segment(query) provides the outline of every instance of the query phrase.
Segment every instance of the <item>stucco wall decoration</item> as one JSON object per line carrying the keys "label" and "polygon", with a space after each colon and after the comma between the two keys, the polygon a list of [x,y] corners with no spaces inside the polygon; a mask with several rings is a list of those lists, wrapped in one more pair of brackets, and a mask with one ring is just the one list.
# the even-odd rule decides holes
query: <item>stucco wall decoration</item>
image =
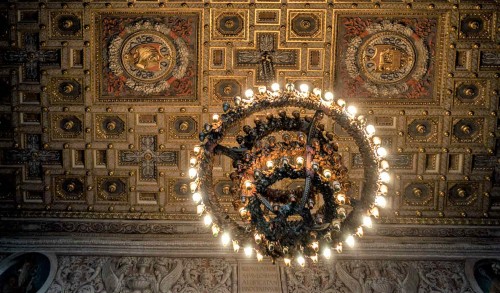
{"label": "stucco wall decoration", "polygon": [[338,21],[338,51],[337,74],[335,88],[336,94],[347,98],[406,99],[432,99],[435,93],[433,89],[437,70],[439,66],[436,62],[436,49],[439,33],[438,18],[434,17],[422,18],[413,17],[401,18],[373,17],[341,16]]}
{"label": "stucco wall decoration", "polygon": [[100,14],[94,19],[99,26],[99,44],[96,50],[96,56],[99,63],[98,69],[102,78],[99,79],[100,99],[104,101],[113,101],[134,100],[138,101],[151,100],[192,100],[196,98],[197,87],[198,27],[199,18],[197,14],[190,13],[186,14],[163,14],[157,17],[150,15],[147,19],[138,14],[120,15]]}

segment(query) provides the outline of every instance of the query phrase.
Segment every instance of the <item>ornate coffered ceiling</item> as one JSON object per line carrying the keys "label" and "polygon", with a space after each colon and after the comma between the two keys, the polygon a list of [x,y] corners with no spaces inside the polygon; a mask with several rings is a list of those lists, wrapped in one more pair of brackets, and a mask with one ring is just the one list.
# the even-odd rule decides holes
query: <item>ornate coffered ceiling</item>
{"label": "ornate coffered ceiling", "polygon": [[[198,133],[214,112],[222,112],[222,104],[249,87],[267,84],[271,81],[300,83],[331,90],[338,96],[353,102],[379,131],[383,145],[391,151],[389,159],[395,175],[391,184],[389,208],[383,212],[380,222],[406,224],[469,224],[498,225],[500,221],[499,129],[497,124],[500,66],[500,29],[498,21],[498,3],[494,1],[321,1],[173,1],[49,1],[25,1],[0,3],[0,212],[4,230],[18,218],[134,219],[197,220],[196,210],[191,201],[186,174],[192,147],[198,143]],[[358,193],[363,178],[360,158],[354,143],[339,126],[328,124],[339,142],[353,181],[354,190]],[[217,191],[222,197],[227,196],[227,208],[230,209],[230,162],[222,158],[216,165]],[[46,225],[48,231],[65,230],[57,225]],[[241,129],[233,129],[233,139]]]}

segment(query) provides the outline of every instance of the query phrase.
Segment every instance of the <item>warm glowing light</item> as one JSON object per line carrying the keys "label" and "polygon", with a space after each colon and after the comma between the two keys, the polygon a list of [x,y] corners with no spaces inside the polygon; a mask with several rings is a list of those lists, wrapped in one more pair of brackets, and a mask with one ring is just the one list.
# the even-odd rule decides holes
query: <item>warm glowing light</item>
{"label": "warm glowing light", "polygon": [[389,173],[384,171],[380,173],[380,180],[385,183],[391,182],[390,181],[391,177]]}
{"label": "warm glowing light", "polygon": [[317,96],[320,96],[321,94],[321,89],[317,88],[314,88],[313,90],[313,94]]}
{"label": "warm glowing light", "polygon": [[344,107],[346,103],[345,100],[341,99],[339,99],[338,98],[337,103],[340,107]]}
{"label": "warm glowing light", "polygon": [[262,239],[261,235],[257,233],[257,234],[254,235],[255,242],[258,244],[260,244],[262,240]]}
{"label": "warm glowing light", "polygon": [[381,144],[381,140],[380,137],[373,137],[372,140],[373,144],[377,146]]}
{"label": "warm glowing light", "polygon": [[330,259],[331,257],[331,249],[328,247],[327,247],[323,249],[323,255],[325,259]]}
{"label": "warm glowing light", "polygon": [[263,255],[259,252],[257,251],[256,255],[258,262],[261,262],[263,259]]}
{"label": "warm glowing light", "polygon": [[197,175],[197,169],[195,168],[190,168],[188,172],[189,174],[190,179],[194,179]]}
{"label": "warm glowing light", "polygon": [[352,106],[348,106],[347,111],[351,116],[353,116],[357,114],[357,108],[355,106],[351,105]]}
{"label": "warm glowing light", "polygon": [[366,126],[366,132],[368,135],[372,135],[375,134],[375,127],[372,125],[370,124]]}
{"label": "warm glowing light", "polygon": [[318,261],[318,256],[319,255],[315,254],[311,256],[310,257],[313,262],[313,263],[317,263]]}
{"label": "warm glowing light", "polygon": [[197,164],[197,160],[196,157],[191,157],[190,160],[190,166],[193,167]]}
{"label": "warm glowing light", "polygon": [[212,224],[212,219],[211,215],[207,214],[206,216],[205,214],[203,221],[204,219],[204,225],[208,227],[209,226]]}
{"label": "warm glowing light", "polygon": [[202,199],[202,197],[200,193],[199,192],[195,192],[194,194],[193,192],[192,198],[195,203],[199,203]]}
{"label": "warm glowing light", "polygon": [[299,168],[303,166],[304,160],[304,158],[299,156],[299,157],[296,158],[296,163]]}
{"label": "warm glowing light", "polygon": [[325,169],[323,172],[324,177],[328,179],[331,178],[332,174],[330,170],[329,169]]}
{"label": "warm glowing light", "polygon": [[284,260],[285,265],[287,266],[291,266],[291,259],[287,257],[285,257]]}
{"label": "warm glowing light", "polygon": [[323,95],[325,96],[323,97],[325,101],[329,102],[333,101],[334,97],[333,93],[331,92],[327,92]]}
{"label": "warm glowing light", "polygon": [[215,224],[213,224],[212,227],[212,232],[214,237],[217,237],[220,231],[220,228]]}
{"label": "warm glowing light", "polygon": [[247,89],[245,92],[245,96],[250,99],[251,98],[253,97],[254,93],[252,89]]}
{"label": "warm glowing light", "polygon": [[376,205],[382,208],[385,208],[387,204],[387,201],[385,197],[378,195],[377,197],[376,195],[375,201],[375,205]]}
{"label": "warm glowing light", "polygon": [[311,243],[311,247],[314,251],[318,251],[319,249],[319,242],[317,241],[315,241]]}
{"label": "warm glowing light", "polygon": [[218,122],[219,120],[219,115],[217,114],[213,114],[212,119],[213,122]]}
{"label": "warm glowing light", "polygon": [[248,257],[250,257],[251,256],[253,252],[253,248],[250,246],[246,246],[244,249],[244,254]]}
{"label": "warm glowing light", "polygon": [[299,87],[300,91],[304,93],[307,93],[309,90],[309,86],[306,84],[301,84]]}
{"label": "warm glowing light", "polygon": [[274,91],[279,91],[280,89],[280,85],[278,83],[274,83],[271,85],[271,89]]}
{"label": "warm glowing light", "polygon": [[341,205],[345,204],[345,199],[346,199],[344,194],[340,193],[335,197],[337,197],[337,201],[341,204],[343,204]]}
{"label": "warm glowing light", "polygon": [[200,215],[204,212],[205,206],[203,204],[199,204],[198,206],[197,204],[197,214]]}
{"label": "warm glowing light", "polygon": [[354,247],[355,243],[355,238],[351,235],[350,235],[345,239],[345,243],[350,247]]}
{"label": "warm glowing light", "polygon": [[379,211],[377,207],[372,207],[370,210],[370,214],[376,218],[380,217],[379,216]]}
{"label": "warm glowing light", "polygon": [[194,180],[193,182],[190,182],[190,186],[189,184],[191,192],[194,193],[196,190],[198,185],[197,184]]}
{"label": "warm glowing light", "polygon": [[193,149],[194,154],[197,155],[201,152],[201,147],[199,146],[195,146]]}
{"label": "warm glowing light", "polygon": [[342,243],[339,243],[337,244],[335,250],[336,248],[337,253],[341,253],[342,251]]}
{"label": "warm glowing light", "polygon": [[297,258],[297,263],[302,267],[306,266],[305,265],[305,258],[301,255],[300,254]]}
{"label": "warm glowing light", "polygon": [[377,150],[377,152],[378,156],[382,158],[386,157],[387,153],[387,150],[385,148],[381,147],[380,146]]}
{"label": "warm glowing light", "polygon": [[268,89],[264,86],[260,86],[259,85],[258,90],[260,94],[264,94],[266,91]]}
{"label": "warm glowing light", "polygon": [[274,162],[272,160],[268,160],[266,163],[267,168],[269,168],[270,169],[274,167]]}
{"label": "warm glowing light", "polygon": [[371,217],[367,216],[363,216],[363,226],[364,226],[368,228],[372,228],[372,221]]}
{"label": "warm glowing light", "polygon": [[363,236],[363,232],[364,234],[363,229],[362,227],[358,227],[356,233],[356,235],[360,237]]}
{"label": "warm glowing light", "polygon": [[228,232],[224,232],[221,237],[221,241],[223,246],[226,247],[227,247],[227,245],[231,242],[231,238],[229,233]]}
{"label": "warm glowing light", "polygon": [[233,240],[232,243],[233,244],[233,248],[234,252],[239,252],[240,246],[237,240]]}
{"label": "warm glowing light", "polygon": [[387,185],[382,184],[382,185],[379,186],[379,192],[383,194],[387,194],[388,190],[388,189]]}
{"label": "warm glowing light", "polygon": [[251,190],[252,188],[252,182],[250,180],[246,180],[244,184],[245,184],[245,188],[248,190]]}
{"label": "warm glowing light", "polygon": [[242,217],[246,216],[248,211],[247,210],[247,209],[243,207],[239,209],[240,216]]}
{"label": "warm glowing light", "polygon": [[384,160],[383,160],[381,161],[380,162],[380,168],[384,170],[385,170],[389,169],[389,165],[388,161]]}

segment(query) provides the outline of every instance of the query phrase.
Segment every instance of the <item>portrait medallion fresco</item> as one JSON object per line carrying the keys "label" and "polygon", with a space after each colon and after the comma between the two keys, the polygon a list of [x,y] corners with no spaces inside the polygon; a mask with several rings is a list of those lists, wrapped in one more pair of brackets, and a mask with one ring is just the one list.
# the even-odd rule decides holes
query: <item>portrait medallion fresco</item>
{"label": "portrait medallion fresco", "polygon": [[403,19],[393,19],[350,17],[340,17],[339,35],[340,41],[338,47],[340,59],[337,63],[338,73],[335,84],[336,94],[348,98],[378,98],[401,99],[432,99],[435,70],[432,61],[435,57],[435,48],[438,25],[438,20],[434,18],[426,19],[411,18]]}
{"label": "portrait medallion fresco", "polygon": [[[198,24],[198,16],[193,14],[181,15],[162,15],[156,18],[129,17],[101,15],[100,20],[102,22],[101,41],[97,54],[101,64],[102,78],[99,84],[101,94],[100,99],[108,101],[133,100],[137,101],[152,100],[171,100],[182,101],[195,100],[197,95],[197,64],[198,50],[197,46]],[[98,54],[102,52],[102,59]]]}

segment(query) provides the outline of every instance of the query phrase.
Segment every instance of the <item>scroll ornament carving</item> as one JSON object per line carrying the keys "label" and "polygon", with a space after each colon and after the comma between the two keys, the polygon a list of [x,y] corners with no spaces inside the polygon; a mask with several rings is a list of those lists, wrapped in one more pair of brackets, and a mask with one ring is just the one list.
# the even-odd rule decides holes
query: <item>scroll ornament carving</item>
{"label": "scroll ornament carving", "polygon": [[326,292],[387,293],[403,292],[408,293],[423,293],[452,292],[469,293],[473,292],[466,278],[464,270],[464,264],[460,262],[434,261],[366,261],[354,260],[352,261],[339,261],[333,265],[320,265],[314,268],[303,268],[297,267],[285,268],[287,292],[294,292],[306,293]]}
{"label": "scroll ornament carving", "polygon": [[59,260],[59,264],[55,280],[47,292],[52,293],[93,293],[97,292],[116,293],[203,293],[207,292],[216,293],[230,293],[233,282],[232,278],[233,272],[231,265],[219,259],[191,259],[140,257],[101,257],[76,257],[61,256]]}

